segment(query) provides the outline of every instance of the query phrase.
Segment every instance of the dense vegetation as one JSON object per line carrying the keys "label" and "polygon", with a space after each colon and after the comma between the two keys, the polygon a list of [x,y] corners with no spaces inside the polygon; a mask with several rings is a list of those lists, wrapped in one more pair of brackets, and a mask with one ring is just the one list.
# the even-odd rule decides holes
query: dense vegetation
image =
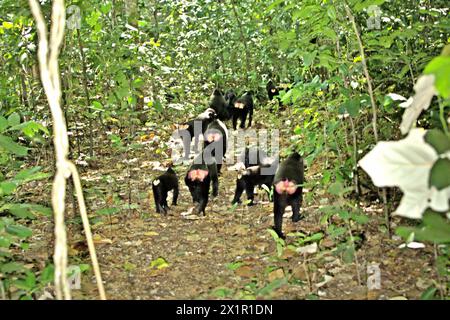
{"label": "dense vegetation", "polygon": [[[386,299],[400,296],[415,299],[448,299],[450,287],[450,233],[449,212],[450,186],[450,61],[448,1],[348,0],[270,0],[144,0],[66,1],[66,28],[59,57],[62,94],[61,105],[69,133],[70,156],[79,169],[107,293],[114,298],[353,298]],[[27,1],[0,0],[0,208],[0,299],[32,299],[54,297],[53,227],[51,189],[56,164],[52,140],[54,124],[40,76],[36,23]],[[307,221],[298,225],[285,221],[288,237],[284,240],[270,229],[272,204],[264,202],[248,209],[230,204],[236,176],[226,170],[220,181],[222,198],[212,204],[213,211],[201,219],[184,219],[180,214],[191,205],[188,189],[181,189],[183,205],[170,218],[155,214],[149,183],[170,161],[169,138],[175,128],[206,110],[213,88],[254,91],[255,117],[253,128],[280,129],[282,159],[295,150],[304,156],[306,165],[303,209]],[[92,273],[72,182],[68,183],[65,209],[72,279],[82,278],[81,298],[97,298],[96,288],[90,288]],[[196,262],[188,257],[224,249],[223,262],[205,258],[202,272],[210,276],[201,290],[193,289],[195,281],[176,287],[184,269],[195,274]],[[367,289],[372,263],[381,264],[381,289]],[[281,87],[280,100],[269,101],[265,87],[269,79]],[[41,3],[44,16],[50,27],[51,1]],[[182,186],[187,166],[178,164],[175,168]],[[142,282],[130,295],[123,291],[129,282]],[[201,242],[204,236],[213,237],[211,247]],[[220,271],[220,279],[208,274]],[[338,283],[350,287],[343,292]],[[339,265],[339,272],[329,272]],[[347,272],[348,278],[337,277]]]}

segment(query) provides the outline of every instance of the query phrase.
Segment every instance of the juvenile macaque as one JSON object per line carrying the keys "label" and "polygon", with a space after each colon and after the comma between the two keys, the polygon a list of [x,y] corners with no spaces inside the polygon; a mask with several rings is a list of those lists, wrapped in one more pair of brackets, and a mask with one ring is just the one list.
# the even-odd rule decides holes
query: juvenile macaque
{"label": "juvenile macaque", "polygon": [[273,80],[269,80],[266,87],[269,99],[271,101],[276,97],[279,101],[279,90],[274,84],[272,81]]}
{"label": "juvenile macaque", "polygon": [[243,162],[245,168],[240,170],[236,182],[235,195],[231,204],[240,203],[240,198],[244,190],[246,191],[247,199],[249,201],[248,205],[250,206],[254,204],[254,190],[255,186],[260,186],[265,185],[269,188],[271,188],[275,172],[277,168],[278,159],[274,159],[268,158],[266,153],[264,151],[257,148],[246,148],[240,160]]}
{"label": "juvenile macaque", "polygon": [[166,172],[158,177],[152,181],[152,186],[155,204],[157,213],[167,214],[167,211],[170,209],[167,202],[167,197],[169,191],[173,190],[173,196],[172,205],[177,205],[177,201],[179,193],[179,189],[178,178],[172,167],[169,167]]}
{"label": "juvenile macaque", "polygon": [[286,206],[291,206],[293,212],[292,221],[295,222],[299,221],[302,217],[300,214],[300,210],[302,202],[302,186],[304,182],[304,166],[302,157],[298,153],[294,152],[285,160],[281,163],[275,175],[273,183],[274,191],[274,229],[280,237],[284,238],[282,231],[282,221]]}
{"label": "juvenile macaque", "polygon": [[194,144],[194,149],[198,151],[198,146],[199,138],[200,134],[204,134],[208,126],[217,116],[216,112],[212,109],[208,108],[194,119],[189,121],[179,127],[175,137],[183,139],[184,158],[189,159],[191,144],[193,138],[195,139]]}
{"label": "juvenile macaque", "polygon": [[231,119],[233,115],[234,103],[235,102],[237,98],[235,92],[231,89],[226,92],[224,97],[226,101],[227,105],[227,109],[228,117],[226,120],[227,120]]}
{"label": "juvenile macaque", "polygon": [[219,181],[218,182],[217,166],[214,158],[205,157],[203,153],[201,153],[194,159],[193,163],[189,168],[185,177],[185,182],[188,187],[192,197],[193,201],[196,205],[194,211],[197,214],[203,213],[205,216],[205,209],[208,203],[210,186],[212,183],[212,194],[215,198],[218,195]]}
{"label": "juvenile macaque", "polygon": [[222,93],[219,89],[214,89],[212,96],[211,94],[211,99],[209,104],[209,108],[213,109],[216,113],[217,114],[217,118],[222,121],[225,121],[229,119],[228,105]]}
{"label": "juvenile macaque", "polygon": [[210,155],[215,158],[217,165],[217,169],[219,176],[223,162],[223,159],[225,156],[227,148],[228,136],[228,131],[224,123],[220,120],[216,119],[208,125],[207,129],[204,134],[204,151],[205,155]]}
{"label": "juvenile macaque", "polygon": [[251,127],[252,121],[253,112],[254,104],[252,94],[252,90],[244,94],[234,102],[234,106],[232,119],[233,125],[233,129],[236,130],[238,117],[240,120],[240,128],[245,129],[245,124],[248,114],[249,118],[248,123],[248,127]]}

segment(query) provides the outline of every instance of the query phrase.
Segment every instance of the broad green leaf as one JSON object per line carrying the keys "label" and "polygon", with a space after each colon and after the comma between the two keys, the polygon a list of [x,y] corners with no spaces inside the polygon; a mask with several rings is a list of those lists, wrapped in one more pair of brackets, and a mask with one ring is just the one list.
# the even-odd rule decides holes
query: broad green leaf
{"label": "broad green leaf", "polygon": [[29,210],[29,208],[20,204],[15,204],[9,208],[9,212],[15,216],[19,218],[25,219],[27,218],[34,219],[35,217]]}
{"label": "broad green leaf", "polygon": [[330,4],[327,10],[328,17],[333,20],[336,20],[336,11],[333,5],[331,4]]}
{"label": "broad green leaf", "polygon": [[3,28],[8,29],[14,28],[12,27],[14,26],[12,22],[5,21],[4,20],[2,24]]}
{"label": "broad green leaf", "polygon": [[87,271],[91,269],[89,268],[91,268],[89,264],[79,264],[78,267],[80,268],[80,272],[82,273]]}
{"label": "broad green leaf", "polygon": [[354,117],[358,116],[360,107],[360,100],[355,98],[355,99],[348,100],[342,105],[344,106],[346,111],[348,112],[350,116]]}
{"label": "broad green leaf", "polygon": [[307,67],[311,66],[314,61],[315,56],[316,58],[317,52],[318,51],[314,51],[312,52],[304,53],[303,56],[303,62],[305,66],[306,67]]}
{"label": "broad green leaf", "polygon": [[92,109],[94,110],[101,111],[105,111],[102,104],[101,103],[97,101],[93,101],[92,104]]}
{"label": "broad green leaf", "polygon": [[108,4],[102,4],[100,7],[100,11],[104,14],[105,14],[109,13],[112,7],[112,4],[110,3],[106,3]]}
{"label": "broad green leaf", "polygon": [[276,240],[280,239],[277,233],[272,229],[267,229],[267,230],[273,238],[275,240]]}
{"label": "broad green leaf", "polygon": [[12,241],[7,234],[2,235],[4,236],[0,235],[0,247],[7,248],[9,248],[12,242]]}
{"label": "broad green leaf", "polygon": [[8,125],[12,127],[20,124],[20,115],[17,113],[12,113],[8,118]]}
{"label": "broad green leaf", "polygon": [[34,181],[43,179],[47,178],[52,175],[48,173],[39,172],[43,168],[41,167],[31,167],[33,168],[24,169],[19,172],[14,178],[14,181],[22,184],[30,181]]}
{"label": "broad green leaf", "polygon": [[6,118],[2,116],[0,116],[0,133],[5,131],[5,130],[8,126],[8,122]]}
{"label": "broad green leaf", "polygon": [[160,101],[159,100],[155,100],[154,102],[153,100],[153,108],[159,112],[162,112],[163,109]]}
{"label": "broad green leaf", "polygon": [[15,262],[10,262],[2,265],[0,265],[0,270],[3,274],[4,273],[22,272],[26,270],[23,264]]}
{"label": "broad green leaf", "polygon": [[32,234],[31,228],[30,230],[29,228],[19,225],[7,225],[5,229],[7,233],[18,236],[18,237],[23,238],[27,238],[31,236]]}
{"label": "broad green leaf", "polygon": [[428,130],[425,136],[425,140],[428,144],[432,145],[438,154],[442,154],[447,152],[450,151],[450,140],[441,130],[437,129]]}
{"label": "broad green leaf", "polygon": [[10,137],[2,135],[0,135],[0,147],[6,150],[19,156],[26,156],[28,152],[28,148],[24,147],[13,141]]}
{"label": "broad green leaf", "polygon": [[356,222],[360,224],[365,224],[369,221],[369,217],[367,215],[361,214],[351,214],[351,218]]}
{"label": "broad green leaf", "polygon": [[9,195],[13,193],[16,188],[16,184],[12,182],[9,181],[5,181],[0,183],[0,195]]}
{"label": "broad green leaf", "polygon": [[27,271],[26,272],[26,278],[23,280],[15,280],[13,283],[17,288],[22,289],[28,291],[32,291],[36,286],[36,277],[33,272]]}
{"label": "broad green leaf", "polygon": [[433,166],[430,173],[430,186],[435,186],[438,190],[442,190],[450,186],[450,159],[444,158],[440,159],[439,158]]}
{"label": "broad green leaf", "polygon": [[427,66],[424,71],[425,74],[433,74],[435,77],[435,87],[442,97],[446,98],[450,98],[450,56],[440,56],[433,59]]}
{"label": "broad green leaf", "polygon": [[336,182],[332,184],[331,184],[329,188],[328,187],[328,192],[333,195],[340,196],[338,195],[342,195],[344,188],[343,184],[340,182]]}

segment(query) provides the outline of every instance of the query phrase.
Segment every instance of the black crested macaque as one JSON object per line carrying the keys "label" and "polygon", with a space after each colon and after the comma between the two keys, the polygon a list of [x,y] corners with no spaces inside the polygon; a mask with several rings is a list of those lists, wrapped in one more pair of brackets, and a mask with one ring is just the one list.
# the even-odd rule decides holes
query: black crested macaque
{"label": "black crested macaque", "polygon": [[208,202],[210,186],[212,182],[212,194],[215,198],[218,195],[219,181],[218,182],[217,166],[214,158],[205,157],[203,153],[201,153],[194,159],[193,163],[189,168],[185,178],[185,182],[189,189],[194,203],[196,203],[194,213],[198,214],[203,213],[205,216],[205,209]]}
{"label": "black crested macaque", "polygon": [[233,115],[234,104],[237,98],[236,94],[235,94],[234,90],[231,89],[226,92],[224,97],[227,104],[227,108],[228,116],[227,120],[231,119]]}
{"label": "black crested macaque", "polygon": [[302,186],[304,182],[304,165],[302,157],[296,152],[294,152],[281,163],[275,175],[273,183],[274,189],[274,229],[280,238],[284,238],[282,231],[282,222],[286,206],[291,206],[293,212],[292,219],[293,223],[299,221],[302,217],[300,214],[300,210],[302,202]]}
{"label": "black crested macaque", "polygon": [[265,162],[268,157],[265,151],[256,147],[245,147],[243,154],[242,152],[239,158],[239,162],[243,163],[246,169],[247,168],[251,166],[258,165],[259,165]]}
{"label": "black crested macaque", "polygon": [[211,96],[210,102],[209,104],[209,108],[211,108],[216,112],[218,120],[225,121],[229,119],[229,114],[227,106],[227,103],[222,93],[219,89],[216,88]]}
{"label": "black crested macaque", "polygon": [[228,131],[224,123],[220,120],[216,119],[208,125],[207,129],[204,134],[204,148],[203,153],[206,155],[210,155],[215,158],[217,165],[217,171],[220,176],[221,169],[223,162],[227,149],[228,135]]}
{"label": "black crested macaque", "polygon": [[271,102],[275,97],[279,100],[277,101],[280,101],[279,94],[279,88],[276,87],[272,81],[273,80],[269,80],[266,87],[269,99]]}
{"label": "black crested macaque", "polygon": [[248,115],[249,116],[248,127],[251,127],[252,121],[253,112],[254,104],[252,95],[253,93],[252,91],[248,91],[235,101],[234,106],[232,119],[233,125],[233,129],[236,130],[238,117],[240,120],[240,128],[245,129],[245,123]]}
{"label": "black crested macaque", "polygon": [[195,118],[180,126],[177,133],[177,137],[181,138],[183,140],[184,158],[189,159],[190,150],[192,139],[195,138],[194,145],[194,149],[197,150],[198,146],[199,138],[200,134],[204,134],[209,124],[216,119],[217,115],[215,111],[211,108],[209,108]]}
{"label": "black crested macaque", "polygon": [[167,197],[169,191],[173,190],[173,196],[172,205],[177,205],[177,201],[179,193],[179,187],[178,178],[174,170],[170,166],[166,172],[158,177],[152,181],[152,186],[155,204],[157,213],[167,214],[167,211],[170,209],[167,202]]}
{"label": "black crested macaque", "polygon": [[271,188],[276,170],[277,169],[278,159],[274,159],[268,158],[266,153],[262,150],[255,148],[250,149],[246,148],[244,153],[245,157],[244,161],[245,169],[240,171],[237,178],[236,183],[235,195],[231,204],[240,203],[240,198],[244,190],[246,191],[247,199],[249,201],[248,205],[251,206],[254,204],[254,190],[255,186],[260,186],[265,185],[269,188]]}

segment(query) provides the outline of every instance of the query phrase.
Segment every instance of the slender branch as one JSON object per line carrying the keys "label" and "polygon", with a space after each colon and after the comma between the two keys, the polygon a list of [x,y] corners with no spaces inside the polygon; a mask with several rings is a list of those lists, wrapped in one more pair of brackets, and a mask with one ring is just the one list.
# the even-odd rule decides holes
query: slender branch
{"label": "slender branch", "polygon": [[[29,0],[30,8],[35,19],[39,39],[38,56],[42,84],[47,97],[52,116],[56,165],[56,172],[52,188],[52,203],[55,221],[55,249],[54,253],[55,275],[55,289],[57,299],[71,299],[71,294],[67,279],[67,266],[68,262],[67,247],[67,237],[64,219],[66,188],[66,179],[72,175],[77,193],[83,223],[88,222],[83,196],[81,190],[81,185],[76,168],[68,159],[69,147],[66,123],[64,117],[61,106],[61,86],[58,59],[65,28],[65,11],[64,0],[53,0],[50,35],[50,42],[48,38],[47,29],[38,0]],[[103,287],[99,274],[98,265],[89,226],[84,225],[87,240],[101,298],[105,298]]]}
{"label": "slender branch", "polygon": [[438,248],[436,242],[434,245],[434,263],[436,271],[438,282],[439,288],[439,292],[442,300],[444,300],[445,295],[444,290],[444,285],[439,272],[438,263],[438,256],[439,258],[438,252]]}
{"label": "slender branch", "polygon": [[367,83],[368,91],[370,97],[372,109],[372,124],[374,133],[375,141],[378,142],[377,116],[377,109],[374,97],[371,79],[369,73],[366,61],[365,53],[360,34],[353,15],[348,4],[345,4],[345,8],[348,16],[352,25],[358,42],[361,59],[362,64]]}
{"label": "slender branch", "polygon": [[4,286],[2,281],[0,279],[0,294],[1,300],[6,300],[6,296]]}
{"label": "slender branch", "polygon": [[[344,6],[348,16],[352,24],[358,43],[363,68],[366,79],[369,94],[372,108],[372,125],[374,134],[375,142],[379,141],[378,137],[377,118],[377,107],[375,101],[374,94],[372,86],[371,78],[368,69],[363,44],[361,38],[360,33],[356,24],[355,19],[346,1]],[[391,236],[390,219],[387,201],[387,195],[386,188],[382,188],[382,197],[384,208],[385,219],[389,237]]]}
{"label": "slender branch", "polygon": [[[88,111],[91,106],[91,102],[88,87],[87,65],[82,42],[81,38],[81,34],[79,29],[77,29],[77,37],[81,60],[82,64],[83,84],[86,99],[87,109]],[[89,154],[92,158],[93,154],[93,134],[92,121],[91,117],[88,118],[89,134]]]}
{"label": "slender branch", "polygon": [[239,29],[241,40],[244,45],[246,61],[246,81],[248,81],[248,73],[250,70],[250,58],[246,39],[245,35],[244,35],[242,23],[240,19],[236,8],[236,4],[234,0],[232,2],[231,0],[233,12],[237,22]]}
{"label": "slender branch", "polygon": [[77,195],[78,203],[87,241],[88,247],[90,253],[95,276],[97,281],[100,297],[102,300],[106,300],[106,296],[103,284],[100,270],[98,262],[95,248],[86,208],[85,201],[83,196],[82,189],[79,176],[76,167],[72,162],[69,165],[72,176],[75,189]]}

